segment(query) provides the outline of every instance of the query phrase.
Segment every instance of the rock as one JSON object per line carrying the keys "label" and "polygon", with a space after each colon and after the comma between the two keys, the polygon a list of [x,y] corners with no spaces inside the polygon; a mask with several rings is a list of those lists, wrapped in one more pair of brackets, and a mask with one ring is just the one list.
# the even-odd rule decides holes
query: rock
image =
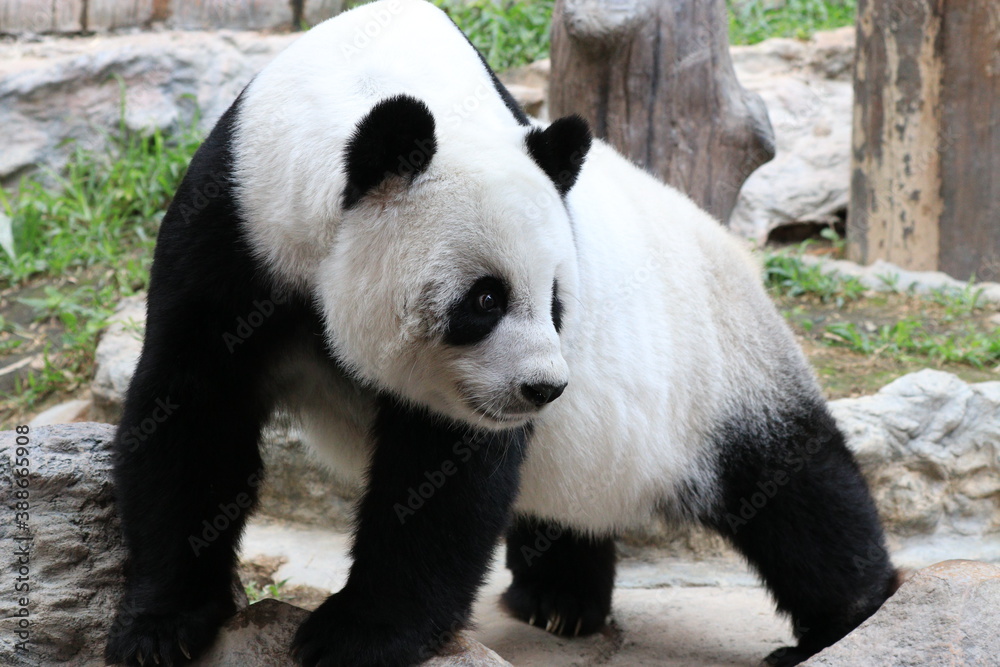
{"label": "rock", "polygon": [[478,642],[460,634],[442,650],[441,654],[422,663],[426,667],[511,667],[511,664],[502,658],[495,652]]}
{"label": "rock", "polygon": [[903,537],[919,535],[972,537],[996,543],[1000,538],[1000,381],[969,385],[952,374],[928,369],[901,377],[871,396],[833,401],[830,407],[855,453],[870,484],[887,530]]}
{"label": "rock", "polygon": [[[886,291],[913,292],[919,294],[930,294],[936,291],[959,292],[970,288],[970,282],[960,281],[942,272],[906,270],[880,258],[866,267],[847,260],[833,260],[810,255],[802,255],[801,259],[805,264],[820,266],[824,273],[855,277],[868,289],[876,291]],[[1000,304],[1000,283],[992,282],[976,282],[971,285],[972,289],[979,292],[979,303],[986,303]]]}
{"label": "rock", "polygon": [[265,429],[262,456],[267,476],[261,491],[261,511],[269,516],[287,520],[331,527],[341,530],[349,530],[352,524],[354,503],[360,490],[336,478],[312,453],[302,441],[298,430],[278,422]]}
{"label": "rock", "polygon": [[0,182],[43,165],[58,170],[74,147],[70,143],[99,151],[106,145],[104,130],[118,127],[121,100],[117,75],[125,86],[125,125],[134,130],[154,127],[169,131],[188,124],[199,107],[204,131],[210,128],[256,72],[297,36],[220,31],[211,33],[166,31],[76,39],[48,37],[36,42],[0,42],[0,127],[4,128],[5,144],[0,156]]}
{"label": "rock", "polygon": [[100,339],[95,355],[95,376],[91,389],[98,418],[114,423],[120,419],[125,394],[139,360],[145,328],[145,294],[124,298],[117,307]]}
{"label": "rock", "polygon": [[786,39],[772,39],[753,46],[733,46],[731,50],[734,66],[741,85],[762,97],[767,107],[776,140],[776,157],[751,174],[743,186],[729,225],[734,232],[763,244],[774,228],[793,223],[838,223],[847,207],[849,188],[853,93],[851,77],[854,48],[854,28],[844,28],[830,33],[818,33],[808,42]]}
{"label": "rock", "polygon": [[64,402],[52,407],[35,416],[28,424],[32,428],[82,421],[89,414],[93,404],[92,399],[77,399]]}
{"label": "rock", "polygon": [[[7,546],[9,556],[3,560],[3,579],[12,584],[18,576],[27,577],[31,635],[29,660],[15,652],[16,597],[12,594],[0,596],[0,618],[4,619],[0,636],[0,665],[34,665],[68,661],[74,664],[98,663],[113,612],[123,591],[124,549],[114,505],[109,471],[112,457],[109,446],[115,431],[111,425],[88,423],[32,429],[27,435],[29,513],[25,528],[6,517],[0,523],[0,541]],[[6,496],[19,488],[14,485],[18,443],[15,432],[0,433],[0,485]],[[16,555],[22,545],[29,551],[23,571]]]}
{"label": "rock", "polygon": [[551,68],[551,61],[547,58],[523,66],[514,68],[498,74],[499,78],[508,89],[516,100],[528,114],[544,121],[548,120],[547,100],[549,79]]}
{"label": "rock", "polygon": [[[267,598],[250,606],[231,619],[224,625],[216,642],[210,651],[194,662],[192,667],[294,667],[296,663],[290,657],[289,648],[298,626],[308,617],[308,612],[289,603]],[[509,663],[481,644],[462,635],[443,649],[442,655],[421,663],[427,667],[509,667]]]}
{"label": "rock", "polygon": [[1000,651],[1000,567],[975,561],[949,560],[916,572],[879,611],[841,641],[818,654],[803,664],[808,666],[875,665],[920,666],[927,665],[995,665]]}
{"label": "rock", "polygon": [[852,24],[835,30],[818,32],[812,37],[808,64],[813,71],[829,79],[848,80],[852,79],[855,52],[856,30]]}
{"label": "rock", "polygon": [[507,88],[515,100],[528,115],[538,117],[543,107],[545,100],[545,95],[543,89],[516,84],[508,84]]}
{"label": "rock", "polygon": [[285,602],[272,599],[265,599],[251,605],[229,620],[223,627],[213,647],[199,659],[194,662],[192,667],[276,667],[283,665],[294,667],[295,663],[288,654],[292,639],[298,627],[308,617],[309,612]]}
{"label": "rock", "polygon": [[551,70],[551,60],[546,58],[518,67],[512,68],[497,75],[505,85],[519,85],[539,89],[547,93],[548,86]]}

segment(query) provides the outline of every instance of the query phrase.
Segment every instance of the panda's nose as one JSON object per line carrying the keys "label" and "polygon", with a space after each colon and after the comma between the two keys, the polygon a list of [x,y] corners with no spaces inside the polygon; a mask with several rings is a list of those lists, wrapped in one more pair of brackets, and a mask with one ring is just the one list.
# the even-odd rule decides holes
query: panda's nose
{"label": "panda's nose", "polygon": [[544,383],[526,384],[521,385],[521,393],[527,400],[536,406],[540,407],[553,401],[562,394],[567,384],[556,385]]}

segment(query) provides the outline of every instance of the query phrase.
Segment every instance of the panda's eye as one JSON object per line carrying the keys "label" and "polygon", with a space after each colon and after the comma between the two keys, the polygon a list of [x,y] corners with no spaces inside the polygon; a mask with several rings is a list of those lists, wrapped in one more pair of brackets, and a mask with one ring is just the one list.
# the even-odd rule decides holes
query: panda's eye
{"label": "panda's eye", "polygon": [[486,338],[503,318],[508,308],[509,290],[505,281],[498,277],[486,275],[476,280],[460,299],[455,302],[448,312],[444,341],[452,345],[465,345],[474,344]]}
{"label": "panda's eye", "polygon": [[484,291],[479,294],[476,300],[476,305],[478,310],[483,313],[489,313],[500,309],[500,299],[490,291]]}

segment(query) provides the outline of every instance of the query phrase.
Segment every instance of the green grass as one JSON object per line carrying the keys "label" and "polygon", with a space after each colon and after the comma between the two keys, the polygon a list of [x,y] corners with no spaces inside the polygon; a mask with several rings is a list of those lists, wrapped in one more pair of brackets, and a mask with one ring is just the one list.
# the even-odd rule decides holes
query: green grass
{"label": "green grass", "polygon": [[807,39],[817,32],[854,24],[857,0],[726,0],[729,11],[729,38],[731,44],[754,44],[773,37],[787,37]]}
{"label": "green grass", "polygon": [[165,207],[181,179],[188,163],[201,138],[194,130],[195,122],[177,137],[168,138],[160,131],[130,132],[122,121],[116,133],[109,135],[108,149],[98,152],[75,148],[62,174],[48,172],[22,179],[16,192],[0,191],[0,208],[12,221],[13,255],[5,254],[0,262],[0,279],[6,284],[20,284],[37,275],[63,276],[69,273],[98,266],[111,269],[113,282],[138,288],[144,285],[151,257],[145,252],[134,252],[151,248]]}
{"label": "green grass", "polygon": [[431,0],[434,4],[444,10],[463,31],[486,59],[492,69],[499,71],[523,65],[549,56],[549,31],[554,0]]}
{"label": "green grass", "polygon": [[890,325],[883,325],[870,332],[858,327],[855,322],[839,322],[826,325],[826,336],[829,344],[844,346],[862,354],[888,356],[905,362],[920,358],[925,358],[937,363],[964,363],[980,369],[1000,364],[1000,331],[983,332],[968,324],[959,330],[940,333],[933,332],[922,319],[906,317]]}
{"label": "green grass", "polygon": [[[63,331],[57,356],[46,349],[43,369],[31,373],[7,400],[24,409],[54,392],[70,390],[91,377],[97,337],[120,298],[146,288],[157,230],[166,208],[201,140],[196,128],[197,118],[174,137],[157,130],[134,132],[125,127],[123,108],[118,130],[108,136],[107,149],[96,151],[75,147],[62,173],[44,172],[23,178],[13,193],[0,188],[0,211],[11,223],[13,246],[0,253],[0,289],[47,283],[40,297],[17,299],[35,310],[35,321],[59,321]],[[0,342],[0,350],[13,351],[20,341],[9,336]],[[13,325],[0,328],[0,333],[15,334]]]}

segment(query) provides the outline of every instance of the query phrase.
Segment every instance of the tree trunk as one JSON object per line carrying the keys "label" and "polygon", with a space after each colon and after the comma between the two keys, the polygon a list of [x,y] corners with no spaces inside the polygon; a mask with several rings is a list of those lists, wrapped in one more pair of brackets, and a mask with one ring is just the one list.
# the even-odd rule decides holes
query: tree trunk
{"label": "tree trunk", "polygon": [[684,192],[718,218],[727,221],[744,181],[757,167],[774,157],[774,138],[766,110],[760,97],[743,89],[736,79],[729,53],[725,0],[557,0],[552,21],[552,71],[549,106],[552,118],[576,112],[588,120],[597,136],[604,138],[641,167]]}
{"label": "tree trunk", "polygon": [[880,258],[908,269],[941,270],[964,281],[974,275],[985,280],[1000,280],[1000,118],[1000,6],[995,2],[970,2],[962,0],[859,0],[851,196],[848,218],[848,250],[850,258],[866,264]]}

